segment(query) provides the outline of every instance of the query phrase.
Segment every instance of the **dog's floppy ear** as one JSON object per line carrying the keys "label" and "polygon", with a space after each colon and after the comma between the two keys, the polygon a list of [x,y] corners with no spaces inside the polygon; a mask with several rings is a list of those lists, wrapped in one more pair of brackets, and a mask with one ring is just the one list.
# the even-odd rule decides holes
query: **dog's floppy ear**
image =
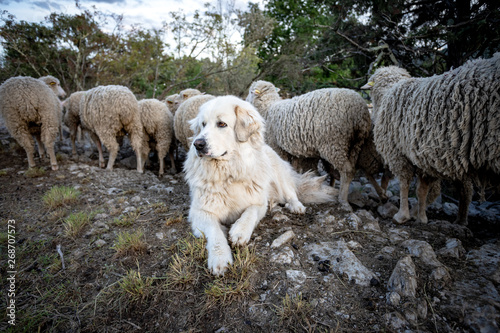
{"label": "dog's floppy ear", "polygon": [[191,130],[193,131],[194,135],[195,136],[199,134],[201,130],[200,122],[198,118],[199,117],[196,117],[188,121],[190,125]]}
{"label": "dog's floppy ear", "polygon": [[235,109],[236,118],[235,131],[238,141],[243,142],[247,141],[252,135],[256,133],[261,129],[262,121],[257,113],[246,109],[236,104]]}

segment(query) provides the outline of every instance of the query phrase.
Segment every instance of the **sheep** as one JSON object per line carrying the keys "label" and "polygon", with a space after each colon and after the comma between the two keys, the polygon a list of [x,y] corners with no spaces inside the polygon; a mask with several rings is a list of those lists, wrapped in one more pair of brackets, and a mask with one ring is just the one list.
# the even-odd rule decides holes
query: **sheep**
{"label": "sheep", "polygon": [[10,134],[24,149],[27,155],[29,168],[35,167],[34,152],[34,145],[31,137],[34,136],[38,146],[40,157],[44,157],[44,146],[49,156],[52,170],[58,170],[58,166],[54,150],[54,144],[61,125],[62,115],[62,108],[59,96],[64,97],[66,93],[60,86],[59,80],[51,76],[45,76],[38,79],[30,77],[17,76],[7,79],[0,87],[0,113]]}
{"label": "sheep", "polygon": [[264,81],[257,81],[251,84],[247,100],[256,107],[266,120],[266,142],[282,156],[286,154],[301,158],[321,158],[325,160],[340,172],[340,188],[338,198],[341,205],[347,209],[352,209],[347,201],[349,185],[355,174],[355,167],[361,147],[369,136],[371,123],[370,116],[366,103],[360,95],[350,89],[329,88],[316,90],[303,95],[286,100],[281,99],[276,88],[272,83]]}
{"label": "sheep", "polygon": [[394,66],[378,68],[363,88],[370,88],[374,107],[374,138],[376,147],[391,170],[400,181],[400,208],[393,218],[398,223],[403,223],[409,220],[408,193],[410,182],[416,172],[418,179],[417,190],[418,206],[417,221],[427,223],[426,208],[428,188],[443,178],[454,181],[460,186],[459,205],[456,223],[467,225],[468,208],[472,198],[473,182],[500,174],[500,87],[500,53],[496,53],[492,58],[472,60],[457,68],[440,75],[424,78],[412,78],[405,69]]}
{"label": "sheep", "polygon": [[77,155],[75,140],[80,126],[80,116],[79,112],[80,106],[80,102],[85,93],[84,91],[78,91],[71,94],[62,104],[63,108],[66,110],[64,116],[64,124],[68,127],[72,146],[72,153],[74,157]]}
{"label": "sheep", "polygon": [[168,108],[172,114],[176,114],[175,113],[179,105],[179,94],[174,94],[167,96],[167,97],[164,101]]}
{"label": "sheep", "polygon": [[199,109],[201,105],[215,97],[211,95],[198,95],[190,98],[183,102],[179,107],[174,117],[174,131],[176,139],[177,139],[186,151],[188,151],[190,146],[193,133],[189,121],[193,119],[197,116]]}
{"label": "sheep", "polygon": [[137,100],[133,93],[126,87],[117,85],[109,85],[107,86],[99,86],[86,91],[80,102],[80,117],[82,129],[88,132],[96,145],[99,152],[99,164],[102,169],[104,166],[104,161],[101,143],[109,150],[109,156],[107,169],[112,170],[119,148],[117,137],[121,137],[128,133],[131,145],[136,154],[137,160],[137,171],[143,173],[143,167],[141,151],[141,146],[143,142],[143,129]]}
{"label": "sheep", "polygon": [[[164,159],[169,149],[173,139],[173,116],[165,103],[155,99],[146,99],[139,101],[139,108],[142,124],[144,129],[142,151],[142,157],[143,169],[150,150],[150,147],[157,150],[160,165],[159,168],[159,176],[164,175]],[[176,171],[173,155],[174,154],[170,153],[170,159],[173,171]]]}

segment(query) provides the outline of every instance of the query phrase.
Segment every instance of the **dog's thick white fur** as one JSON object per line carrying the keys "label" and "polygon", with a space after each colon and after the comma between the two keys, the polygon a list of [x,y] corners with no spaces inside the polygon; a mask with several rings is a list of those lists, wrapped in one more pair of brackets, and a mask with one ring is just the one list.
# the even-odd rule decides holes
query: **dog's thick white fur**
{"label": "dog's thick white fur", "polygon": [[184,167],[185,176],[190,188],[191,204],[188,218],[191,224],[193,233],[197,237],[205,236],[207,240],[208,260],[208,267],[215,275],[222,275],[233,261],[224,226],[230,227],[228,235],[230,242],[234,245],[244,245],[248,243],[255,228],[266,213],[269,205],[283,204],[291,212],[301,214],[306,213],[303,203],[333,201],[333,188],[323,184],[324,177],[316,177],[309,173],[299,174],[292,169],[289,163],[284,161],[265,143],[263,138],[264,126],[263,119],[256,109],[249,103],[233,96],[222,96],[201,105],[198,116],[190,121],[194,136]]}

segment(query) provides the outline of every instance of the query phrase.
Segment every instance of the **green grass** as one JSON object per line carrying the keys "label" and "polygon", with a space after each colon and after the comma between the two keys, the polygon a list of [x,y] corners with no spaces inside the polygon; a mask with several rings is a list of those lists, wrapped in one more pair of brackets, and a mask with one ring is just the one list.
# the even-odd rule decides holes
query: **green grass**
{"label": "green grass", "polygon": [[130,212],[123,215],[119,217],[114,219],[112,224],[116,226],[124,227],[128,227],[131,226],[136,222],[140,215],[140,210],[135,210],[137,211]]}
{"label": "green grass", "polygon": [[310,327],[309,320],[312,312],[312,308],[311,304],[302,298],[302,293],[295,296],[289,296],[287,293],[284,299],[283,297],[281,306],[276,306],[276,313],[280,320],[281,324],[291,327],[297,327],[302,326],[303,328]]}
{"label": "green grass", "polygon": [[116,256],[121,256],[131,254],[140,254],[146,251],[147,246],[144,240],[144,235],[142,231],[137,231],[133,233],[126,231],[119,233],[115,242],[112,247],[116,252]]}
{"label": "green grass", "polygon": [[118,282],[118,290],[122,295],[127,297],[131,301],[137,301],[142,300],[150,294],[152,285],[153,279],[150,277],[143,278],[139,271],[129,270],[125,276]]}
{"label": "green grass", "polygon": [[72,213],[64,219],[63,223],[65,230],[66,236],[73,238],[77,237],[81,232],[86,225],[88,225],[95,215],[95,213],[79,212],[75,212],[77,213]]}
{"label": "green grass", "polygon": [[32,167],[34,168],[29,168],[24,174],[24,176],[30,178],[34,178],[44,176],[46,172],[44,168],[42,167]]}
{"label": "green grass", "polygon": [[0,170],[0,177],[3,176],[9,175],[8,174],[6,170],[5,170]]}
{"label": "green grass", "polygon": [[80,194],[80,192],[72,187],[64,186],[54,186],[48,191],[43,195],[42,199],[46,206],[47,206],[51,209],[57,208],[66,205],[76,202]]}

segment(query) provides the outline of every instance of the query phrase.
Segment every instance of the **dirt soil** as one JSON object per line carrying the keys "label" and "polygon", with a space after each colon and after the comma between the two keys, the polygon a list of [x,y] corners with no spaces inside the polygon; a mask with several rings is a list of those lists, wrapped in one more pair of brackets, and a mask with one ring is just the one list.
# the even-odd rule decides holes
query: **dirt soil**
{"label": "dirt soil", "polygon": [[[9,289],[7,253],[8,220],[15,220],[15,327],[9,324],[8,312],[3,312],[0,330],[15,332],[237,332],[465,332],[478,331],[481,325],[468,322],[464,303],[471,301],[481,310],[485,304],[494,309],[497,327],[499,306],[496,296],[478,286],[477,297],[456,295],[456,282],[481,283],[481,271],[464,256],[458,258],[438,257],[449,270],[451,281],[431,280],[429,269],[416,258],[418,288],[416,298],[402,299],[398,306],[387,302],[387,283],[399,259],[407,254],[405,248],[393,242],[389,236],[393,229],[406,232],[410,239],[426,240],[435,250],[443,248],[448,238],[459,238],[466,252],[497,242],[498,234],[493,228],[486,231],[484,221],[471,220],[469,228],[448,227],[454,218],[430,214],[430,222],[426,226],[412,221],[400,226],[377,214],[376,207],[369,209],[378,221],[380,231],[354,229],[347,224],[339,225],[336,221],[348,219],[351,213],[340,209],[338,204],[308,205],[306,215],[298,216],[283,210],[267,214],[256,229],[246,252],[242,249],[234,249],[234,255],[244,253],[249,262],[223,278],[211,276],[206,269],[206,257],[199,253],[185,251],[185,244],[199,245],[191,236],[186,217],[189,209],[189,190],[181,173],[157,178],[158,164],[152,163],[144,175],[117,163],[115,171],[99,170],[96,155],[76,162],[63,151],[59,156],[59,171],[50,171],[48,161],[37,162],[48,170],[40,177],[27,177],[27,164],[23,149],[3,140],[0,159],[0,209],[2,241],[0,258],[2,283],[1,307],[5,309],[10,299],[5,291]],[[362,264],[377,275],[368,286],[361,286],[347,277],[335,273],[334,262],[317,260],[304,250],[307,245],[342,240],[356,244],[352,250]],[[75,202],[51,209],[41,198],[54,186],[74,187],[80,192]],[[119,235],[124,232],[131,234],[141,230],[143,246],[120,253],[116,246]],[[91,219],[77,235],[69,236],[64,226],[68,216],[84,211]],[[270,247],[274,240],[291,229],[296,237],[279,248]],[[417,303],[422,302],[426,312],[411,320],[408,309]],[[124,280],[134,275],[137,283],[128,289]],[[394,247],[394,254],[382,255],[387,246]],[[301,271],[304,279],[294,279],[292,274]],[[334,216],[331,220],[320,219],[324,215]],[[58,247],[66,264],[63,269]],[[498,294],[498,285],[494,284],[494,293]],[[398,326],[397,320],[407,322]]]}

